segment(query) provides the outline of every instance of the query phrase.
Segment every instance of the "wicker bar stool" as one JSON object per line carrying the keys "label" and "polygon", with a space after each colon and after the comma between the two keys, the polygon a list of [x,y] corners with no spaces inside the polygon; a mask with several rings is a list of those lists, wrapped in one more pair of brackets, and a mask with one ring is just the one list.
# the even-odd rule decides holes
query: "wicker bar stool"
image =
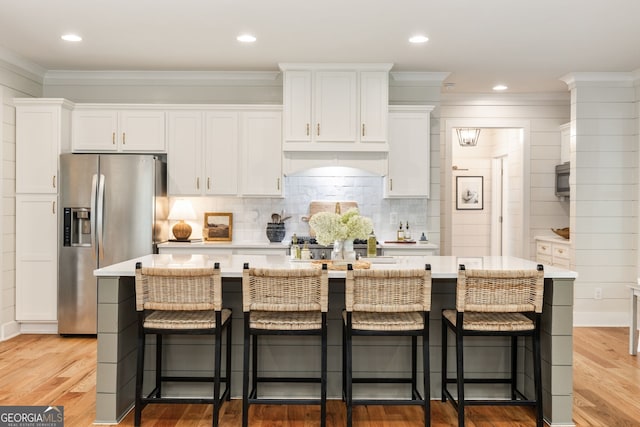
{"label": "wicker bar stool", "polygon": [[[343,313],[343,395],[347,409],[347,426],[352,427],[353,405],[422,405],[424,410],[424,426],[430,426],[430,375],[429,352],[429,314],[431,306],[431,267],[428,263],[424,269],[398,270],[354,270],[349,263],[345,288],[345,309]],[[353,378],[353,336],[411,336],[411,377],[394,378],[368,377]],[[407,399],[353,399],[353,383],[384,384],[410,384],[411,397]],[[422,360],[424,397],[417,390],[417,345],[418,337],[422,337]]]}
{"label": "wicker bar stool", "polygon": [[[540,334],[543,302],[544,276],[543,265],[538,265],[536,270],[466,270],[464,265],[460,265],[457,282],[456,297],[456,309],[444,309],[442,315],[442,401],[450,400],[458,414],[458,425],[464,427],[464,407],[471,405],[494,405],[531,406],[535,407],[537,427],[543,427],[541,363]],[[509,337],[511,341],[511,373],[509,378],[464,378],[464,338],[470,336],[502,336]],[[527,398],[517,387],[517,354],[518,340],[520,336],[532,338],[534,381],[534,398]],[[506,400],[488,399],[470,400],[465,397],[465,387],[466,383],[481,384],[510,384],[510,399]],[[455,334],[456,360],[456,378],[449,378],[447,374],[447,335],[449,329]],[[453,397],[446,385],[453,383],[457,384],[457,402]]]}
{"label": "wicker bar stool", "polygon": [[[142,411],[147,404],[163,403],[190,403],[213,404],[213,427],[218,425],[219,412],[222,402],[230,398],[231,352],[231,310],[222,308],[222,295],[220,269],[217,262],[213,268],[164,268],[142,267],[142,263],[137,263],[135,284],[136,298],[136,309],[138,313],[138,336],[135,411],[134,424],[140,426]],[[213,376],[188,377],[163,375],[162,371],[163,335],[214,335],[214,369]],[[212,397],[171,397],[162,395],[162,385],[166,382],[213,382]],[[156,336],[155,382],[153,390],[147,394],[143,394],[145,345],[148,333]],[[222,346],[222,332],[226,328],[226,358],[225,377],[221,372]],[[225,382],[225,389],[221,395],[221,382]]]}
{"label": "wicker bar stool", "polygon": [[[243,427],[248,427],[249,404],[320,404],[321,427],[326,426],[327,366],[327,321],[328,299],[328,272],[326,264],[321,269],[313,268],[288,269],[250,268],[248,264],[244,264],[242,285],[244,322],[243,385],[243,406],[242,423]],[[305,335],[321,336],[321,356],[320,377],[269,377],[258,374],[258,338],[262,335],[296,336]],[[320,398],[258,398],[258,383],[320,383]],[[249,387],[249,371],[252,375],[250,391]]]}

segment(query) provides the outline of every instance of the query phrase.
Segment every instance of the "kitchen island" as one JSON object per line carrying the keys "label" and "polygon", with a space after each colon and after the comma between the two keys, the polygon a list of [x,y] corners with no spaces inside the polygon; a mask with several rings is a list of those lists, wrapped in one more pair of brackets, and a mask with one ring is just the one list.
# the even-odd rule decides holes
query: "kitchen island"
{"label": "kitchen island", "polygon": [[[146,266],[177,268],[211,266],[219,261],[223,280],[223,304],[233,309],[232,396],[238,398],[241,394],[242,350],[242,306],[241,283],[243,264],[247,262],[253,267],[300,268],[309,266],[308,262],[292,261],[284,255],[223,255],[159,254],[133,259],[94,271],[98,281],[98,355],[96,393],[96,423],[118,423],[133,406],[135,385],[136,319],[134,296],[135,264],[140,261]],[[551,425],[572,426],[572,321],[574,272],[545,265],[545,289],[542,338],[544,415]],[[440,314],[442,309],[455,307],[455,288],[458,265],[462,261],[470,268],[501,269],[533,269],[537,264],[532,261],[509,257],[458,258],[450,256],[400,256],[384,263],[373,263],[371,268],[423,268],[426,263],[431,264],[433,281],[430,331],[431,367],[431,397],[438,400],[440,394]],[[409,343],[398,337],[389,337],[378,344],[369,343],[354,349],[354,365],[358,371],[368,375],[402,374],[410,370]],[[298,375],[307,371],[309,361],[318,359],[316,344],[311,337],[300,337],[296,344],[274,337],[272,341],[263,340],[263,368],[273,374]],[[340,313],[344,305],[344,271],[330,271],[328,393],[329,398],[339,399],[341,395],[341,338]],[[204,337],[176,337],[165,341],[168,353],[166,369],[175,373],[211,369],[212,344]],[[470,372],[497,372],[507,374],[508,342],[492,337],[470,343],[479,359],[469,366]],[[532,392],[531,368],[522,366],[531,362],[528,349],[521,353],[518,372],[526,393]],[[274,397],[288,394],[307,395],[316,392],[311,384],[294,390],[274,387],[263,390]],[[468,395],[479,397],[495,397],[495,389],[477,387],[469,390]],[[383,372],[369,372],[368,361],[378,357],[387,365]],[[150,366],[154,352],[147,352],[149,359],[145,362]],[[454,366],[455,351],[449,351],[452,358],[449,366]],[[400,396],[405,390],[385,390]],[[194,387],[189,393],[198,394],[199,390]],[[181,394],[176,390],[166,388],[170,393]]]}

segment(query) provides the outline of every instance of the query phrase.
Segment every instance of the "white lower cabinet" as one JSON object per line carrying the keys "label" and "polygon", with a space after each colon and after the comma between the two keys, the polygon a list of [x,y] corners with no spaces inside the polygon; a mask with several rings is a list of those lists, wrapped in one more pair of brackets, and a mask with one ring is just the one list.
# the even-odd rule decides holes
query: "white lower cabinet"
{"label": "white lower cabinet", "polygon": [[16,195],[16,267],[16,321],[57,322],[57,279],[58,275],[57,248],[58,244],[57,239],[57,195]]}
{"label": "white lower cabinet", "polygon": [[570,255],[570,241],[566,240],[560,240],[553,237],[546,238],[544,237],[536,237],[536,262],[561,268],[570,269],[571,262]]}

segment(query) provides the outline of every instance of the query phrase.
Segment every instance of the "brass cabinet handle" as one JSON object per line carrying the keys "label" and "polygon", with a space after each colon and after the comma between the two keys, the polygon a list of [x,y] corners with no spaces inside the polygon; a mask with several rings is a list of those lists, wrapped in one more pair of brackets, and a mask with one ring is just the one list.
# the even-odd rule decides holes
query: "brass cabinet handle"
{"label": "brass cabinet handle", "polygon": [[122,137],[122,141],[123,145],[126,144],[126,136],[125,132],[123,132]]}
{"label": "brass cabinet handle", "polygon": [[547,247],[545,246],[541,246],[542,251],[543,250],[547,250]]}
{"label": "brass cabinet handle", "polygon": [[210,190],[210,177],[207,177],[207,190]]}
{"label": "brass cabinet handle", "polygon": [[198,177],[196,181],[196,189],[199,190],[200,188],[200,178]]}
{"label": "brass cabinet handle", "polygon": [[320,133],[320,125],[318,122],[317,127],[317,134],[319,137]]}
{"label": "brass cabinet handle", "polygon": [[280,190],[280,178],[277,178],[277,190]]}
{"label": "brass cabinet handle", "polygon": [[53,188],[56,188],[56,175],[53,175],[52,180],[52,184]]}
{"label": "brass cabinet handle", "polygon": [[308,122],[306,125],[306,135],[309,136],[310,134],[310,125]]}
{"label": "brass cabinet handle", "polygon": [[54,200],[52,203],[52,213],[55,214],[56,212],[56,203]]}
{"label": "brass cabinet handle", "polygon": [[558,253],[562,254],[564,251],[563,249],[558,249]]}
{"label": "brass cabinet handle", "polygon": [[114,145],[116,144],[115,137],[115,132],[113,132],[112,135],[112,144]]}
{"label": "brass cabinet handle", "polygon": [[390,191],[393,191],[393,181],[390,177],[389,181],[390,183]]}
{"label": "brass cabinet handle", "polygon": [[362,136],[365,136],[365,125],[363,122],[362,127]]}

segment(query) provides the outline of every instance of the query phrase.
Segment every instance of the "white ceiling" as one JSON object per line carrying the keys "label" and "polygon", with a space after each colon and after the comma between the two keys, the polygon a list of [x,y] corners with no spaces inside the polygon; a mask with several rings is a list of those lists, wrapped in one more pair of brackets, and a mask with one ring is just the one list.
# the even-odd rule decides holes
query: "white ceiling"
{"label": "white ceiling", "polygon": [[[453,93],[489,92],[495,83],[509,85],[509,92],[567,92],[567,86],[558,79],[569,72],[631,72],[640,69],[640,0],[263,0],[0,0],[0,46],[48,70],[135,70],[202,71],[276,70],[278,62],[394,62],[393,71],[452,72],[445,82],[454,83]],[[431,40],[425,45],[410,45],[406,40],[415,33],[424,33]],[[259,39],[251,45],[241,45],[235,37],[245,32],[253,33]],[[61,41],[60,35],[70,32],[80,34],[84,40],[76,45]]]}

